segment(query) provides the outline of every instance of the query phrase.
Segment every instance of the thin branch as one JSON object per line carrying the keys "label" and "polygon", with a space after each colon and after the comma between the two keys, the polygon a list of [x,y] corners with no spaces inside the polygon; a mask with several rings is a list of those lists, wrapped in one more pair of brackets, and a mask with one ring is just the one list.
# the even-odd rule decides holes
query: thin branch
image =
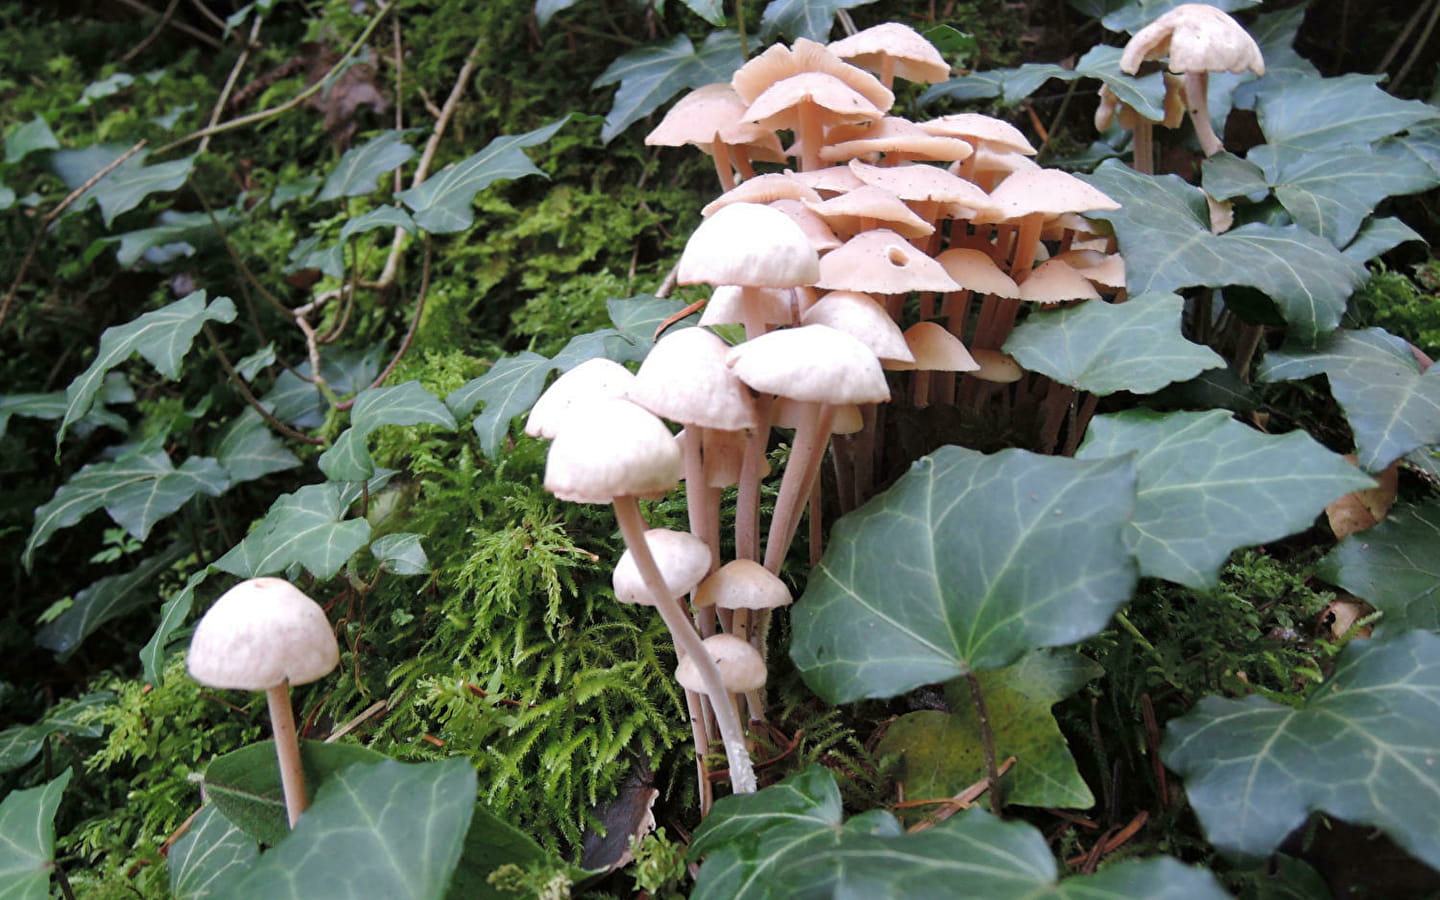
{"label": "thin branch", "polygon": [[[187,34],[215,48],[222,47],[221,42],[212,36],[183,22],[171,20],[167,23],[170,27]],[[116,0],[122,5],[146,15],[160,15],[156,11],[138,0]]]}
{"label": "thin branch", "polygon": [[193,189],[194,193],[210,220],[225,249],[244,277],[276,310],[287,316],[291,316],[296,313],[285,305],[282,301],[266,288],[230,242],[226,231],[201,191]]}
{"label": "thin branch", "polygon": [[227,28],[226,22],[209,9],[204,0],[190,0],[192,6],[207,19],[224,33]]}
{"label": "thin branch", "polygon": [[120,61],[122,65],[128,64],[154,42],[171,21],[179,4],[179,0],[170,0],[170,4],[161,16],[160,20],[148,35],[134,47],[121,57]]}
{"label": "thin branch", "polygon": [[265,422],[273,429],[283,435],[302,442],[314,445],[323,445],[324,441],[297,431],[279,420],[258,400],[243,379],[235,369],[224,352],[208,323],[202,326],[205,334],[216,354],[229,379],[249,405],[256,410]]}
{"label": "thin branch", "polygon": [[114,171],[146,146],[148,140],[142,139],[110,163],[98,171],[76,188],[42,218],[40,225],[25,254],[15,277],[0,304],[0,327],[4,324],[26,272],[32,262],[45,233],[58,217],[86,192],[101,180]]}
{"label": "thin branch", "polygon": [[[421,319],[429,289],[432,256],[430,243],[427,239],[423,259],[421,283],[417,297],[415,310],[409,327],[399,347],[391,360],[365,390],[380,386],[391,374],[409,348],[418,329],[418,325]],[[355,398],[337,404],[336,408],[342,410],[350,408],[354,404]]]}
{"label": "thin branch", "polygon": [[[219,122],[225,108],[229,101],[240,74],[247,63],[258,36],[262,20],[257,14],[242,52],[233,67],[214,107],[206,128],[214,128]],[[197,152],[204,153],[208,148],[212,135],[206,135],[201,141]]]}
{"label": "thin branch", "polygon": [[1425,26],[1404,63],[1389,86],[1391,92],[1398,90],[1399,86],[1405,79],[1427,45],[1440,17],[1440,0],[1432,0],[1430,14]]}

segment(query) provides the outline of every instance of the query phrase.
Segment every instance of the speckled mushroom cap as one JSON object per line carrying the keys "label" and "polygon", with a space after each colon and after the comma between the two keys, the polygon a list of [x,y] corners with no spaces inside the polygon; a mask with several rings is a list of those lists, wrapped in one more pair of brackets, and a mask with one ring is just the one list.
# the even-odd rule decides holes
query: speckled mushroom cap
{"label": "speckled mushroom cap", "polygon": [[[724,688],[731,693],[742,693],[758,689],[764,685],[766,680],[765,664],[758,651],[746,641],[729,634],[717,634],[704,640],[702,644],[719,671]],[[706,693],[703,682],[693,659],[688,656],[681,660],[676,672],[677,681],[688,690],[698,693]]]}
{"label": "speckled mushroom cap", "polygon": [[247,580],[231,588],[212,605],[196,627],[187,656],[187,669],[197,682],[216,689],[267,690],[285,684],[305,684],[322,678],[338,665],[338,647],[331,624],[321,606],[284,579],[267,577]]}
{"label": "speckled mushroom cap", "polygon": [[[707,544],[695,534],[664,529],[650,529],[645,532],[646,542],[671,595],[670,600],[690,593],[708,572],[711,564],[711,553]],[[612,575],[612,583],[617,599],[623,603],[652,606],[657,605],[639,571],[631,550],[627,549],[617,563]]]}
{"label": "speckled mushroom cap", "polygon": [[677,281],[682,284],[702,283],[784,288],[813,283],[819,275],[818,255],[799,226],[785,214],[765,206],[749,203],[734,203],[718,210],[700,224],[688,241],[677,268]]}
{"label": "speckled mushroom cap", "polygon": [[836,404],[886,402],[890,395],[883,371],[875,354],[859,339],[824,325],[808,325],[768,333],[734,347],[729,351],[727,362],[739,378],[755,390],[808,402]]}
{"label": "speckled mushroom cap", "polygon": [[916,290],[949,292],[961,289],[937,262],[892,230],[880,228],[863,232],[848,240],[845,245],[829,252],[819,261],[820,276],[815,282],[816,286],[824,289],[857,291],[876,294],[897,294]]}
{"label": "speckled mushroom cap", "polygon": [[1119,65],[1121,71],[1134,75],[1143,61],[1168,56],[1168,69],[1175,73],[1229,71],[1237,74],[1249,70],[1261,76],[1265,71],[1263,56],[1254,39],[1227,13],[1209,4],[1189,3],[1173,8],[1134,34],[1125,47]]}
{"label": "speckled mushroom cap", "polygon": [[659,418],[633,403],[618,399],[605,399],[578,410],[566,419],[551,445],[547,458],[544,487],[560,499],[583,503],[609,503],[621,496],[653,497],[661,495],[678,485],[682,468],[682,457],[671,433]]}
{"label": "speckled mushroom cap", "polygon": [[658,341],[647,356],[629,390],[628,398],[651,412],[675,422],[731,431],[755,427],[755,413],[752,395],[724,363],[729,346],[718,336],[704,328],[687,328],[668,333]]}

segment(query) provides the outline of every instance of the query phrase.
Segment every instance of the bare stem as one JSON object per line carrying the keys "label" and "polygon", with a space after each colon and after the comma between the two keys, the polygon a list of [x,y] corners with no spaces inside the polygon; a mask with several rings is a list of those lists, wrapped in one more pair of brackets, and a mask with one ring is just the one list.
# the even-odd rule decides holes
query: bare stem
{"label": "bare stem", "polygon": [[300,815],[309,807],[293,713],[289,697],[289,686],[287,682],[266,691],[267,700],[273,731],[283,790],[290,827],[294,827]]}
{"label": "bare stem", "polygon": [[989,717],[987,705],[977,676],[972,672],[966,672],[966,678],[976,710],[983,750],[989,790],[989,798],[992,812],[999,817],[1003,806],[1000,796],[999,785],[1000,774],[998,769],[994,736]]}

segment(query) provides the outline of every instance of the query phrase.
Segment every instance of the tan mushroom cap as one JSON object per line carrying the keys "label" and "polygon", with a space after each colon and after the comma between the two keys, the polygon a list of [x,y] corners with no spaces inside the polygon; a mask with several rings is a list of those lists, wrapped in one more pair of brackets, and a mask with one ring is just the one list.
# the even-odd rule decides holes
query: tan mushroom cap
{"label": "tan mushroom cap", "polygon": [[768,205],[790,217],[804,232],[817,253],[822,253],[840,246],[843,242],[835,233],[822,217],[813,211],[802,201],[789,199],[772,200]]}
{"label": "tan mushroom cap", "polygon": [[1012,383],[1020,380],[1024,373],[1023,368],[1009,355],[997,350],[976,348],[969,351],[980,368],[969,373],[970,376],[993,383]]}
{"label": "tan mushroom cap", "polygon": [[793,597],[783,581],[755,560],[737,559],[722,566],[703,580],[696,589],[693,605],[698,608],[710,606],[725,609],[769,609],[793,604]]}
{"label": "tan mushroom cap", "polygon": [[835,127],[827,135],[828,145],[819,152],[823,160],[835,162],[868,155],[885,153],[909,158],[950,162],[965,159],[973,153],[971,145],[962,140],[928,133],[907,120],[899,117],[887,116],[879,120]]}
{"label": "tan mushroom cap", "polygon": [[1119,66],[1124,73],[1135,74],[1143,61],[1168,57],[1168,70],[1176,73],[1229,71],[1237,74],[1249,70],[1258,75],[1264,75],[1265,64],[1259,47],[1241,25],[1224,11],[1206,4],[1190,3],[1173,8],[1134,34],[1124,49]]}
{"label": "tan mushroom cap", "polygon": [[883,402],[889,399],[889,390],[878,359],[864,343],[850,335],[822,325],[807,325],[771,332],[733,347],[726,360],[740,379],[755,390],[808,402],[834,404]]}
{"label": "tan mushroom cap", "polygon": [[1056,255],[1054,259],[1063,260],[1078,270],[1090,281],[1111,288],[1125,288],[1125,266],[1123,257],[1119,254],[1108,254],[1099,250],[1082,248],[1069,250]]}
{"label": "tan mushroom cap", "polygon": [[908,201],[950,203],[958,203],[976,210],[992,210],[997,206],[991,196],[974,184],[942,168],[921,164],[878,167],[855,160],[848,164],[856,176],[867,184],[881,187]]}
{"label": "tan mushroom cap", "polygon": [[931,84],[946,81],[950,76],[950,66],[935,46],[912,28],[899,23],[885,23],[862,30],[851,36],[827,45],[829,51],[852,64],[873,72],[882,72],[886,56],[893,59],[893,74],[913,82]]}
{"label": "tan mushroom cap", "polygon": [[892,364],[887,367],[893,370],[908,370],[970,372],[981,368],[960,340],[937,323],[930,321],[922,321],[903,332],[914,357],[914,362],[910,364]]}
{"label": "tan mushroom cap", "polygon": [[682,469],[682,457],[669,430],[659,418],[631,402],[618,399],[604,399],[590,404],[568,417],[554,439],[547,457],[544,487],[560,499],[584,503],[609,503],[621,496],[656,497],[678,485]]}
{"label": "tan mushroom cap", "polygon": [[[795,430],[801,427],[807,415],[806,402],[783,397],[778,397],[772,407],[771,423],[774,427],[786,430]],[[830,434],[847,435],[859,432],[863,427],[863,417],[859,404],[838,404],[834,406],[835,413],[830,429]]]}
{"label": "tan mushroom cap", "polygon": [[850,291],[831,291],[801,315],[801,325],[825,325],[858,338],[883,362],[890,360],[913,361],[913,357],[902,332],[886,310],[869,294]]}
{"label": "tan mushroom cap", "polygon": [[745,118],[769,128],[794,129],[798,120],[798,108],[803,104],[810,103],[824,111],[822,118],[826,124],[832,124],[882,118],[883,111],[840,79],[822,72],[803,72],[784,79],[767,88],[746,110]]}
{"label": "tan mushroom cap", "polygon": [[1056,215],[1069,212],[1118,209],[1120,204],[1079,178],[1059,169],[1038,169],[1031,171],[1019,171],[1009,176],[990,192],[990,199],[998,210],[997,214],[977,216],[977,221],[992,222],[1011,221],[1037,213]]}
{"label": "tan mushroom cap", "polygon": [[997,266],[989,254],[979,250],[966,248],[952,248],[942,253],[935,259],[962,288],[981,294],[991,294],[1006,298],[1018,298],[1020,288],[1011,277]]}
{"label": "tan mushroom cap", "polygon": [[1031,270],[1020,286],[1022,300],[1046,304],[1085,299],[1099,299],[1099,294],[1089,280],[1081,272],[1062,259],[1050,259]]}
{"label": "tan mushroom cap", "polygon": [[655,414],[679,423],[732,431],[754,427],[756,423],[753,396],[724,363],[729,346],[718,336],[704,328],[687,328],[667,333],[650,350],[627,392],[628,399]]}
{"label": "tan mushroom cap", "polygon": [[[650,529],[645,532],[646,543],[671,595],[668,599],[677,598],[689,593],[708,573],[711,561],[711,553],[705,541],[694,534],[664,529]],[[625,604],[655,606],[656,602],[644,582],[631,550],[627,549],[616,564],[612,574],[612,584],[617,600]]]}
{"label": "tan mushroom cap", "polygon": [[806,203],[807,208],[821,217],[838,232],[852,234],[875,227],[888,228],[907,238],[925,237],[934,233],[935,227],[919,216],[896,195],[883,188],[867,185],[824,201]]}
{"label": "tan mushroom cap", "polygon": [[322,607],[294,586],[281,578],[263,577],[244,581],[225,592],[208,610],[197,625],[187,655],[187,669],[198,683],[214,688],[248,690],[267,690],[287,684],[305,684],[322,678],[335,668],[340,657],[334,631]]}
{"label": "tan mushroom cap", "polygon": [[791,173],[771,173],[750,178],[722,194],[702,208],[702,216],[709,218],[720,209],[735,203],[767,204],[780,199],[793,199],[803,201],[817,201],[821,199],[819,194]]}
{"label": "tan mushroom cap", "polygon": [[773,133],[743,119],[746,104],[729,83],[721,82],[703,86],[692,91],[676,102],[661,121],[645,138],[645,145],[658,146],[709,145],[718,139],[728,144],[773,144],[777,154],[780,146]]}
{"label": "tan mushroom cap", "polygon": [[755,288],[743,289],[739,286],[725,285],[716,288],[712,293],[698,323],[704,326],[745,323],[747,307],[753,307],[754,314],[765,324],[794,324],[790,288]]}
{"label": "tan mushroom cap", "polygon": [[972,144],[977,150],[983,148],[992,151],[1014,152],[1033,157],[1037,151],[1020,130],[1009,123],[993,117],[975,113],[959,113],[917,123],[917,127],[929,133],[962,139]]}
{"label": "tan mushroom cap", "polygon": [[855,236],[843,246],[827,253],[820,261],[820,276],[814,285],[823,289],[860,291],[875,294],[895,294],[913,291],[954,291],[960,288],[936,261],[914,247],[900,235],[888,229],[874,229]]}
{"label": "tan mushroom cap", "polygon": [[882,114],[894,104],[894,94],[872,75],[840,59],[819,43],[801,37],[788,49],[780,44],[773,45],[741,67],[732,78],[731,83],[742,100],[752,104],[767,90],[784,79],[806,73],[826,74],[839,80],[863,97]]}
{"label": "tan mushroom cap", "polygon": [[635,376],[622,365],[605,358],[593,358],[577,365],[561,375],[537,400],[527,418],[525,433],[533,437],[552,439],[564,420],[574,409],[582,407],[598,399],[622,398],[633,382]]}
{"label": "tan mushroom cap", "polygon": [[822,193],[840,194],[863,187],[866,182],[861,181],[847,165],[837,165],[803,172],[785,173],[790,177]]}
{"label": "tan mushroom cap", "polygon": [[[743,693],[760,689],[766,682],[766,670],[764,661],[757,650],[746,641],[729,634],[717,634],[705,639],[702,643],[706,653],[710,655],[720,674],[723,687],[730,693]],[[705,693],[704,685],[693,659],[687,656],[679,662],[676,673],[676,680],[688,690],[698,693]]]}
{"label": "tan mushroom cap", "polygon": [[677,268],[677,279],[680,284],[702,283],[784,288],[813,283],[819,275],[818,256],[800,227],[783,213],[765,206],[749,203],[736,203],[725,207],[703,221],[688,241]]}

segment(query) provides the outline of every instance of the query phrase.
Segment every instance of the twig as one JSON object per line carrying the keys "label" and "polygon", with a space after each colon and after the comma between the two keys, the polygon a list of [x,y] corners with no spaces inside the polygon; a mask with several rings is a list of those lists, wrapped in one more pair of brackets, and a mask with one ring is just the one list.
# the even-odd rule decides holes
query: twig
{"label": "twig", "polygon": [[1416,63],[1427,44],[1440,18],[1440,0],[1431,0],[1431,8],[1430,15],[1423,30],[1411,50],[1405,62],[1389,86],[1391,93],[1395,92],[1408,75],[1412,67]]}
{"label": "twig", "polygon": [[1062,123],[1065,114],[1078,86],[1078,79],[1072,79],[1058,109],[1048,128],[1043,131],[1041,145],[1036,152],[1037,157],[1043,155],[1057,130]]}
{"label": "twig", "polygon": [[[239,76],[246,64],[257,39],[262,19],[257,14],[240,56],[234,65],[212,111],[207,128],[213,128],[217,125],[230,98]],[[203,153],[207,151],[212,135],[207,134],[201,141],[197,152]]]}
{"label": "twig", "polygon": [[[170,27],[187,34],[201,41],[214,48],[218,48],[222,46],[220,41],[210,35],[183,22],[172,20],[167,23]],[[160,15],[156,11],[138,0],[116,0],[122,5],[146,15]]]}
{"label": "twig", "polygon": [[[388,378],[410,346],[417,331],[427,297],[431,272],[431,245],[426,241],[421,281],[414,314],[409,327],[398,349],[388,364],[366,389],[378,387]],[[350,408],[355,403],[355,397],[337,404],[336,408],[342,410]]]}
{"label": "twig", "polygon": [[[914,833],[928,829],[944,821],[960,811],[968,808],[991,787],[991,780],[989,775],[951,797],[904,801],[894,804],[894,808],[907,808],[928,805],[937,805],[941,807],[907,829],[907,833]],[[999,775],[1003,776],[1017,761],[1013,756],[1006,759],[998,768]],[[995,792],[991,791],[992,798]]]}
{"label": "twig", "polygon": [[202,327],[229,379],[249,405],[256,410],[265,422],[273,429],[290,438],[314,445],[324,445],[324,440],[303,434],[280,421],[256,398],[243,379],[235,369],[224,352],[207,322]]}
{"label": "twig", "polygon": [[389,709],[393,702],[397,701],[399,694],[395,697],[385,699],[376,702],[346,723],[325,739],[324,743],[334,743],[342,737],[352,731],[371,718]]}
{"label": "twig", "polygon": [[190,0],[192,6],[214,25],[222,30],[222,34],[227,28],[226,22],[209,9],[204,0]]}
{"label": "twig", "polygon": [[1424,16],[1427,4],[1422,3],[1416,7],[1412,15],[1400,32],[1373,73],[1377,75],[1384,74],[1397,56],[1401,48]]}
{"label": "twig", "polygon": [[25,254],[15,277],[0,304],[0,327],[5,322],[19,287],[38,249],[39,244],[50,225],[81,196],[101,180],[111,173],[146,146],[148,140],[142,139],[120,156],[94,174],[74,190],[41,219],[40,225]]}
{"label": "twig", "polygon": [[120,62],[123,66],[129,63],[153,43],[170,22],[179,4],[179,0],[171,0],[169,5],[161,16],[160,20],[147,36],[140,41],[137,45],[121,57]]}
{"label": "twig", "polygon": [[326,87],[330,81],[364,45],[394,4],[388,4],[380,7],[361,33],[330,70],[313,84],[289,100],[277,106],[201,129],[161,147],[155,152],[162,154],[191,142],[267,120],[296,107]]}

